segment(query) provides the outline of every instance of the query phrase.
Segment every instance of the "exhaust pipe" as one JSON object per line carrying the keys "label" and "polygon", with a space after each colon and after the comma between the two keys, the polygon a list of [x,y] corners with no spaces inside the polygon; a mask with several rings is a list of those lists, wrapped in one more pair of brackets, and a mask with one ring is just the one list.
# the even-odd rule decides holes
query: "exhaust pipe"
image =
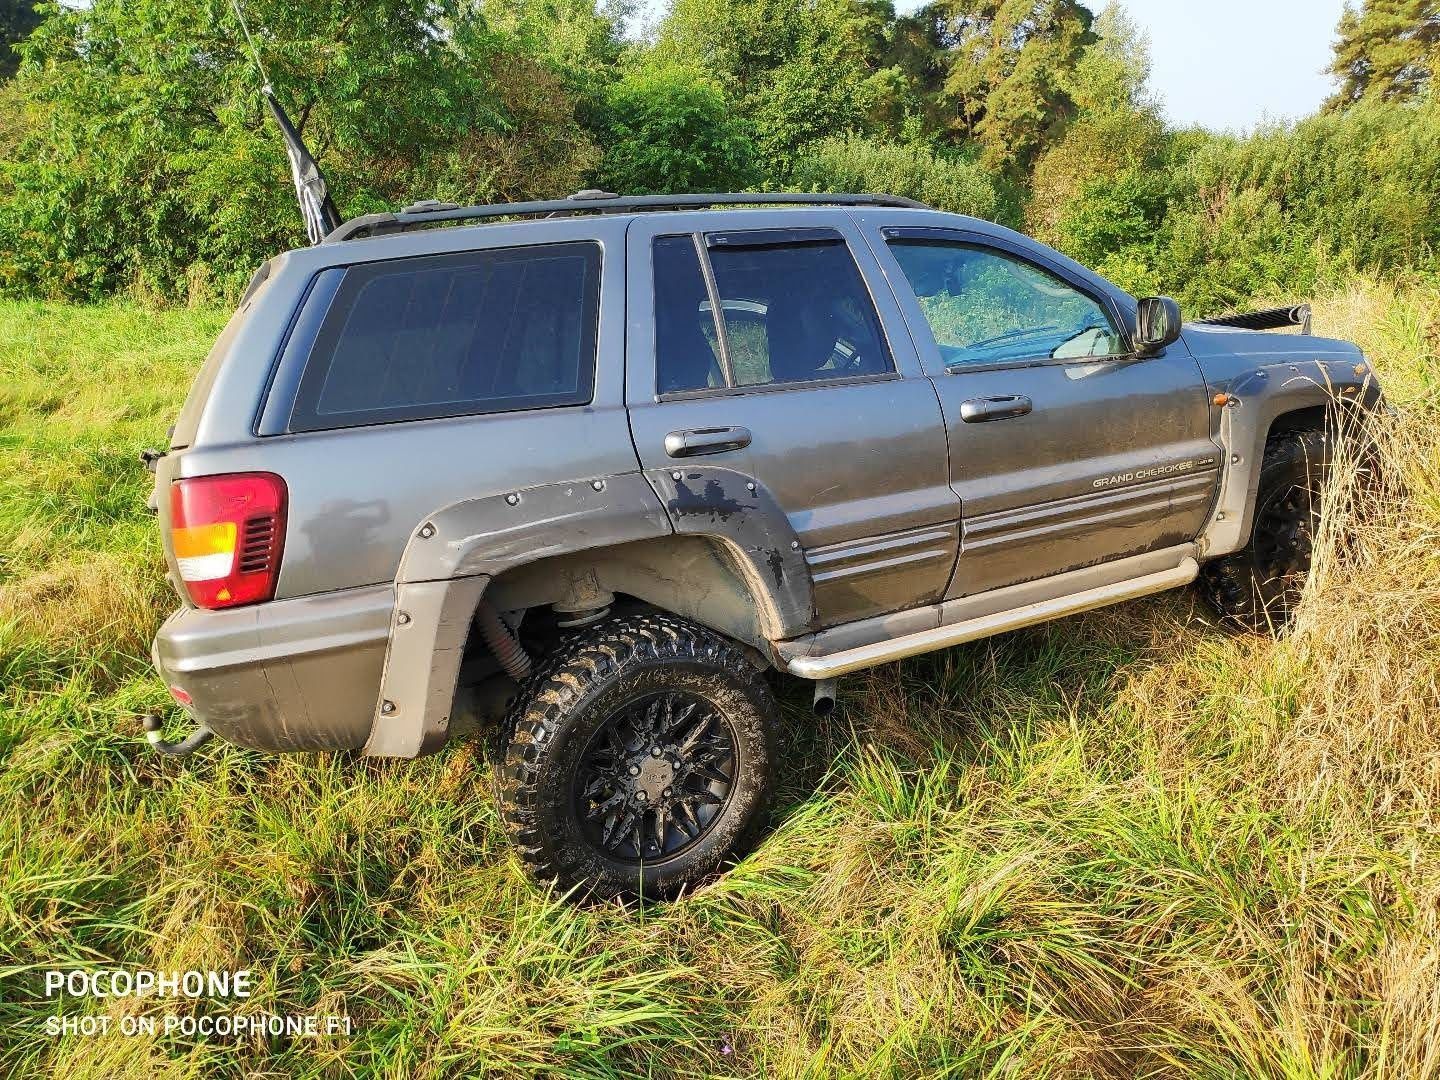
{"label": "exhaust pipe", "polygon": [[834,679],[823,679],[815,682],[812,706],[813,712],[816,716],[824,717],[830,715],[835,709],[838,690],[838,681]]}
{"label": "exhaust pipe", "polygon": [[161,735],[163,720],[157,715],[151,714],[142,717],[142,725],[146,733],[147,740],[153,749],[165,755],[179,757],[188,756],[205,743],[213,736],[213,732],[201,724],[186,738],[177,742],[166,741]]}

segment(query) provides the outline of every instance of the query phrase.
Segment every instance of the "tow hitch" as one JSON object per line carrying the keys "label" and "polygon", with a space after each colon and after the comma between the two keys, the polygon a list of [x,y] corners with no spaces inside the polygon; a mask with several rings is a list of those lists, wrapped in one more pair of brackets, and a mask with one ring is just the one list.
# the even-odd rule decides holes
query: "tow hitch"
{"label": "tow hitch", "polygon": [[158,715],[150,714],[142,717],[142,724],[148,741],[155,750],[165,755],[181,757],[190,755],[213,736],[213,732],[201,724],[187,737],[177,742],[169,742],[161,736],[163,721]]}

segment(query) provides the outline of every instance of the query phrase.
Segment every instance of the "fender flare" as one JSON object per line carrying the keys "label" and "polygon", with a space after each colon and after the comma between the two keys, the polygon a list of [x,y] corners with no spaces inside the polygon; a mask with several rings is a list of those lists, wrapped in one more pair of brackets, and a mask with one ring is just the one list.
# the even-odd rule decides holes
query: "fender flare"
{"label": "fender flare", "polygon": [[1330,412],[1348,408],[1375,408],[1381,404],[1381,395],[1375,382],[1351,364],[1329,361],[1284,362],[1252,370],[1220,387],[1231,399],[1220,411],[1217,438],[1225,453],[1221,484],[1208,524],[1196,540],[1201,559],[1213,559],[1238,551],[1249,541],[1266,441],[1275,421],[1286,414],[1320,406]]}
{"label": "fender flare", "polygon": [[381,683],[365,755],[415,757],[437,751],[448,738],[449,715],[475,609],[490,582],[505,571],[554,556],[576,554],[679,533],[714,539],[728,552],[759,607],[763,626],[776,639],[803,632],[813,620],[813,591],[808,569],[788,517],[759,483],[728,468],[690,467],[579,480],[457,501],[428,516],[412,533],[400,561]]}

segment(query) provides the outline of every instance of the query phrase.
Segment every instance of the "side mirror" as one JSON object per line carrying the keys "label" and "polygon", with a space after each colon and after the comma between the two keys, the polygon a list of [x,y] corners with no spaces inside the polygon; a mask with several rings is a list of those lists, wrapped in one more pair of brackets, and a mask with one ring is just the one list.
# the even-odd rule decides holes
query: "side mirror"
{"label": "side mirror", "polygon": [[1139,302],[1134,340],[1136,356],[1152,358],[1179,339],[1182,324],[1180,307],[1174,299],[1162,296],[1146,298]]}

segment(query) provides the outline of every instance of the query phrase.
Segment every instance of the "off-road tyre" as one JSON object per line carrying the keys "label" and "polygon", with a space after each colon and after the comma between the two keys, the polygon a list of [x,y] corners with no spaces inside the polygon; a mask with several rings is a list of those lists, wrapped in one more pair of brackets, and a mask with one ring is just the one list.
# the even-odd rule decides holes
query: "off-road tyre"
{"label": "off-road tyre", "polygon": [[1199,580],[1200,590],[1227,626],[1248,631],[1278,633],[1290,624],[1310,569],[1321,502],[1321,489],[1331,462],[1331,439],[1325,431],[1305,430],[1274,434],[1267,443],[1258,484],[1250,540],[1245,548],[1204,565]]}
{"label": "off-road tyre", "polygon": [[[643,614],[609,620],[567,641],[532,677],[514,702],[508,720],[509,741],[496,775],[498,805],[515,850],[533,876],[590,898],[668,899],[712,875],[750,849],[764,827],[770,808],[777,706],[760,672],[739,646],[698,625],[669,615]],[[639,808],[635,800],[653,797],[657,801],[641,809],[643,846],[634,834],[612,849],[602,845],[608,830],[625,824],[624,817],[595,818],[595,811],[613,799],[606,776],[632,784],[620,805]],[[730,745],[729,787],[695,773],[681,749],[705,715],[712,715],[695,758],[709,754],[712,776],[727,774],[720,747]],[[659,731],[670,720],[694,705],[690,725],[677,733]],[[724,789],[722,803],[699,805],[696,787]],[[654,841],[657,833],[680,842],[679,851],[666,855]],[[650,793],[641,784],[660,785],[673,775],[674,787]],[[710,815],[696,836],[684,831],[706,813]],[[644,766],[648,775],[628,778],[632,766]],[[656,807],[664,802],[673,814],[662,820]],[[623,741],[627,747],[621,755],[607,751]],[[695,794],[696,803],[680,802],[682,794]],[[597,783],[602,785],[593,799],[587,792]],[[680,826],[687,805],[690,818]]]}

